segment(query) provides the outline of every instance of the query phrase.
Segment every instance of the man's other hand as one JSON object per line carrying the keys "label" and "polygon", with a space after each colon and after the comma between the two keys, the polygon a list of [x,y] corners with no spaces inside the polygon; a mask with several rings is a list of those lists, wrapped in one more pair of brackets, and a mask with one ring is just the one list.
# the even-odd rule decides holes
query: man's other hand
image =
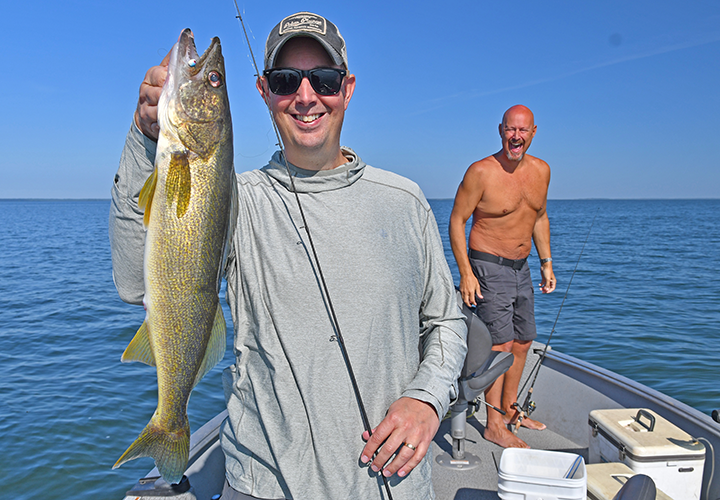
{"label": "man's other hand", "polygon": [[[435,409],[431,404],[408,397],[402,397],[391,405],[384,419],[373,431],[372,437],[365,431],[362,438],[368,441],[362,452],[361,462],[368,464],[377,451],[377,455],[370,465],[375,472],[382,471],[384,476],[389,477],[396,473],[401,477],[405,476],[420,463],[427,452],[440,424],[439,418]],[[397,453],[391,462],[387,462],[394,453]]]}

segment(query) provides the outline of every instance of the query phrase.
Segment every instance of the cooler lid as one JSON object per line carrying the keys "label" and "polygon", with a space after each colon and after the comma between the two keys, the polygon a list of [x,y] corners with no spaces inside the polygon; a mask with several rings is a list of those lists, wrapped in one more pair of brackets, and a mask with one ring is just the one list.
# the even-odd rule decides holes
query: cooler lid
{"label": "cooler lid", "polygon": [[[619,491],[629,478],[637,474],[624,463],[599,463],[586,465],[587,481],[587,495],[590,500],[607,500],[614,499]],[[662,491],[656,486],[656,500],[673,500]]]}
{"label": "cooler lid", "polygon": [[649,409],[623,409],[594,410],[590,412],[589,423],[592,429],[602,433],[611,441],[615,441],[615,445],[621,445],[625,447],[626,454],[634,459],[659,460],[685,460],[704,459],[705,451],[705,446],[681,429]]}

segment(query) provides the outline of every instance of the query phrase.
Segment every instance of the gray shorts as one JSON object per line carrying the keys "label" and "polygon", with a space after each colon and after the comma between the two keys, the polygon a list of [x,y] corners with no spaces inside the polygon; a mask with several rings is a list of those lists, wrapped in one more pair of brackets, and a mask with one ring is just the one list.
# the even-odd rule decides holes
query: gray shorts
{"label": "gray shorts", "polygon": [[513,340],[528,341],[537,338],[534,310],[534,291],[529,266],[526,261],[519,271],[503,265],[470,258],[470,262],[474,273],[479,282],[483,298],[477,301],[476,314],[486,325],[492,337],[493,344],[502,344]]}

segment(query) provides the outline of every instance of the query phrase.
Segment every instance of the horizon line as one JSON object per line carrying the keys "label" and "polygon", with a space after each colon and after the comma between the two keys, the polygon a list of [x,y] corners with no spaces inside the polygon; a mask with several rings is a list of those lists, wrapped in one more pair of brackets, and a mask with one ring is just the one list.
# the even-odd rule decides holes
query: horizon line
{"label": "horizon line", "polygon": [[[548,201],[670,201],[674,200],[679,201],[685,201],[720,200],[720,197],[646,197],[628,198],[624,197],[620,198],[602,197],[588,197],[584,198],[548,198]],[[10,198],[0,197],[0,202],[13,201],[107,201],[111,201],[111,198],[95,198],[91,197],[85,198],[63,198],[41,197],[36,198],[28,197]],[[434,200],[438,201],[453,200],[455,197],[440,197],[442,198],[427,197],[426,200]]]}

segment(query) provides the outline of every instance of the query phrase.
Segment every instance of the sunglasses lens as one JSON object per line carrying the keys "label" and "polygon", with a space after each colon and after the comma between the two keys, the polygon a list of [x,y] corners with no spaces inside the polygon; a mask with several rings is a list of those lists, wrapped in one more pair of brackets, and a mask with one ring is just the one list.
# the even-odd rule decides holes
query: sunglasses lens
{"label": "sunglasses lens", "polygon": [[275,95],[288,95],[294,93],[299,88],[302,76],[297,70],[289,69],[272,70],[267,76],[270,89]]}
{"label": "sunglasses lens", "polygon": [[310,71],[310,81],[313,88],[319,95],[336,95],[340,90],[343,76],[339,71],[327,68],[321,68]]}
{"label": "sunglasses lens", "polygon": [[344,71],[331,68],[319,68],[311,70],[298,70],[290,68],[278,69],[266,70],[265,72],[270,90],[277,95],[289,95],[295,93],[299,88],[304,77],[308,77],[311,85],[318,94],[326,96],[338,94],[341,88],[344,75]]}

